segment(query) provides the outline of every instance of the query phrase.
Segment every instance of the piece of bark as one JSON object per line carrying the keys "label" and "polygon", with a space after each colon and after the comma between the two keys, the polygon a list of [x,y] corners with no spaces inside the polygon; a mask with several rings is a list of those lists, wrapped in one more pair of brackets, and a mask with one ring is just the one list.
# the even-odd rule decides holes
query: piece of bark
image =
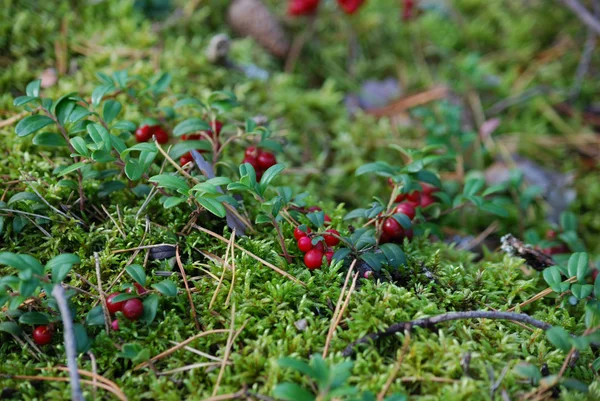
{"label": "piece of bark", "polygon": [[541,271],[548,267],[556,264],[552,258],[548,255],[531,247],[526,245],[511,234],[508,234],[501,238],[502,246],[501,245],[502,250],[511,255],[524,259],[527,265],[538,271]]}

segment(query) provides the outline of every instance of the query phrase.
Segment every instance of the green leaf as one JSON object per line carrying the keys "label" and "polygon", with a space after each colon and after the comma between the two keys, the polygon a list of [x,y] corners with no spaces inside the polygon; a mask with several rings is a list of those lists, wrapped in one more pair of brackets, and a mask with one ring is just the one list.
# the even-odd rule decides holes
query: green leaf
{"label": "green leaf", "polygon": [[131,299],[138,298],[138,295],[134,293],[121,293],[119,294],[113,298],[112,297],[112,302],[118,303],[119,302],[123,302]]}
{"label": "green leaf", "polygon": [[558,283],[562,282],[562,278],[560,270],[557,266],[551,266],[543,270],[542,274],[544,278],[545,281],[551,286]]}
{"label": "green leaf", "polygon": [[106,101],[103,106],[103,110],[102,113],[104,121],[109,124],[117,117],[121,110],[122,106],[120,102],[111,99]]}
{"label": "green leaf", "polygon": [[376,271],[380,271],[383,263],[386,259],[384,255],[380,254],[376,254],[372,252],[366,252],[360,255],[360,259],[361,259],[369,265],[372,269]]}
{"label": "green leaf", "polygon": [[482,189],[485,183],[484,179],[477,177],[473,177],[466,180],[465,186],[463,190],[463,195],[467,196],[467,197],[475,195],[478,192]]}
{"label": "green leaf", "polygon": [[53,258],[46,263],[46,268],[51,270],[52,274],[52,279],[53,283],[58,283],[62,281],[67,275],[71,269],[74,264],[81,263],[80,258],[76,255],[69,253],[64,253],[66,254],[61,254]]}
{"label": "green leaf", "polygon": [[580,300],[587,298],[592,293],[594,286],[590,284],[574,284],[572,285],[571,286],[571,291],[576,298]]}
{"label": "green leaf", "polygon": [[207,210],[213,214],[221,218],[225,217],[226,213],[225,208],[222,203],[213,198],[202,196],[196,196],[197,201]]}
{"label": "green leaf", "polygon": [[6,332],[16,336],[20,335],[21,331],[21,329],[18,324],[14,323],[16,322],[4,321],[6,322],[0,322],[0,332]]}
{"label": "green leaf", "polygon": [[558,348],[567,353],[571,348],[570,336],[566,330],[559,326],[556,326],[546,331],[546,335],[549,341]]}
{"label": "green leaf", "polygon": [[63,136],[56,133],[48,132],[43,132],[36,135],[33,139],[33,144],[40,146],[56,147],[60,147],[67,146],[67,142],[65,140]]}
{"label": "green leaf", "polygon": [[491,202],[487,202],[478,207],[481,210],[502,217],[508,217],[508,213],[506,209]]}
{"label": "green leaf", "polygon": [[14,203],[21,201],[29,201],[40,202],[40,198],[34,193],[30,192],[19,192],[14,195],[8,200],[7,205],[11,205]]}
{"label": "green leaf", "polygon": [[66,167],[59,172],[58,175],[59,177],[62,176],[66,175],[79,169],[85,166],[88,163],[82,162],[78,162]]}
{"label": "green leaf", "polygon": [[136,124],[132,122],[123,120],[115,123],[112,128],[117,130],[129,132],[134,132],[137,128]]}
{"label": "green leaf", "polygon": [[286,166],[283,164],[275,164],[265,171],[260,181],[261,192],[262,190],[263,194],[267,187],[276,176],[285,169]]}
{"label": "green leaf", "polygon": [[111,83],[109,84],[104,84],[97,87],[93,90],[92,95],[92,105],[95,107],[99,105],[102,99],[107,93],[111,91],[115,88],[113,84]]}
{"label": "green leaf", "polygon": [[596,359],[595,359],[592,364],[592,369],[595,371],[593,372],[598,372],[600,369],[600,357]]}
{"label": "green leaf", "polygon": [[90,310],[86,316],[86,324],[92,326],[97,326],[104,325],[105,318],[103,310],[101,305],[98,305]]}
{"label": "green leaf", "polygon": [[396,213],[391,216],[405,229],[409,229],[412,225],[411,220],[407,215],[400,213]]}
{"label": "green leaf", "polygon": [[578,283],[584,282],[589,266],[589,258],[587,253],[583,252],[578,252],[571,255],[568,262],[568,271],[570,276],[577,276]]}
{"label": "green leaf", "polygon": [[188,199],[180,197],[173,196],[165,199],[163,203],[163,207],[167,209],[174,207],[184,202]]}
{"label": "green leaf", "polygon": [[172,281],[168,280],[163,280],[163,281],[153,284],[152,283],[152,287],[162,294],[166,296],[176,296],[177,294],[177,286]]}
{"label": "green leaf", "polygon": [[24,137],[29,135],[49,125],[55,123],[50,117],[43,115],[38,114],[26,117],[17,124],[15,128],[16,135],[20,137]]}
{"label": "green leaf", "polygon": [[541,373],[538,367],[528,363],[519,363],[515,368],[516,373],[520,376],[536,380],[540,380],[542,377]]}
{"label": "green leaf", "polygon": [[164,93],[168,87],[172,79],[172,77],[169,73],[165,72],[158,77],[158,78],[154,84],[152,89],[155,94],[157,94]]}
{"label": "green leaf", "polygon": [[177,137],[187,134],[200,131],[207,131],[211,129],[210,125],[202,119],[195,117],[184,120],[175,127],[173,131],[173,135]]}
{"label": "green leaf", "polygon": [[133,264],[126,267],[126,271],[136,282],[142,286],[146,286],[146,276],[145,271],[143,267],[137,264]]}
{"label": "green leaf", "polygon": [[98,195],[101,199],[102,198],[106,197],[112,193],[123,189],[126,188],[126,184],[122,181],[114,180],[115,181],[110,181],[104,182],[99,186],[98,191]]}
{"label": "green leaf", "polygon": [[288,401],[314,401],[316,397],[307,390],[294,383],[284,383],[277,385],[273,392],[274,397],[280,399]]}
{"label": "green leaf", "polygon": [[89,134],[95,144],[97,145],[96,150],[102,149],[106,152],[110,152],[112,147],[112,143],[110,137],[110,133],[102,125],[97,123],[93,123],[86,127]]}
{"label": "green leaf", "polygon": [[300,373],[310,378],[314,377],[315,373],[312,367],[307,363],[301,360],[289,357],[285,357],[278,360],[278,365],[283,368],[287,368],[295,370]]}
{"label": "green leaf", "polygon": [[32,101],[37,99],[37,97],[33,96],[20,96],[16,98],[15,98],[13,102],[13,105],[16,106],[21,106],[26,104]]}
{"label": "green leaf", "polygon": [[577,218],[575,214],[571,212],[563,212],[560,216],[560,225],[564,232],[565,231],[576,231],[578,223],[577,222]]}
{"label": "green leaf", "polygon": [[306,214],[306,216],[313,225],[315,227],[323,227],[324,225],[324,217],[325,213],[322,211],[318,211]]}
{"label": "green leaf", "polygon": [[64,95],[56,101],[54,109],[54,113],[59,122],[64,125],[68,120],[76,105],[75,101],[68,98],[73,94]]}
{"label": "green leaf", "polygon": [[70,123],[74,123],[92,114],[94,114],[87,109],[79,105],[76,105],[73,110],[69,116],[69,121]]}
{"label": "green leaf", "polygon": [[380,250],[381,249],[388,261],[388,263],[391,267],[396,268],[400,267],[402,265],[406,264],[406,256],[400,247],[396,244],[390,243],[387,243],[379,246]]}
{"label": "green leaf", "polygon": [[343,219],[346,220],[357,218],[362,218],[366,217],[366,213],[367,209],[362,208],[358,208],[351,211],[347,214],[345,215]]}
{"label": "green leaf", "polygon": [[416,173],[416,177],[419,181],[427,183],[439,188],[441,187],[441,182],[437,175],[431,171],[427,170],[421,170]]}
{"label": "green leaf", "polygon": [[119,70],[121,71],[117,71],[112,74],[113,77],[115,82],[122,88],[126,87],[129,80],[128,75],[128,71],[126,70]]}
{"label": "green leaf", "polygon": [[155,182],[160,187],[176,190],[186,194],[189,192],[190,188],[185,180],[179,177],[171,175],[165,174],[161,174],[150,177],[149,182]]}
{"label": "green leaf", "polygon": [[27,312],[19,317],[19,321],[21,324],[36,325],[44,325],[50,323],[49,315],[45,313],[37,312]]}
{"label": "green leaf", "polygon": [[73,147],[78,154],[84,156],[88,157],[90,153],[87,144],[83,138],[79,137],[74,137],[70,139],[70,142]]}
{"label": "green leaf", "polygon": [[175,109],[183,107],[189,105],[204,107],[204,105],[201,101],[197,99],[192,97],[188,97],[180,100],[175,103],[174,107]]}
{"label": "green leaf", "polygon": [[91,346],[91,342],[89,338],[86,330],[84,326],[79,323],[74,323],[73,326],[74,333],[77,353],[83,353],[89,350]]}
{"label": "green leaf", "polygon": [[373,163],[369,163],[362,166],[357,169],[355,175],[358,176],[369,173],[375,173],[379,175],[390,176],[394,175],[397,171],[387,163],[383,162],[375,162]]}
{"label": "green leaf", "polygon": [[150,325],[154,320],[156,316],[158,307],[158,303],[159,297],[155,294],[151,294],[145,298],[143,302],[143,314],[140,320],[148,325]]}
{"label": "green leaf", "polygon": [[39,95],[41,84],[41,79],[40,79],[32,81],[28,84],[26,88],[26,92],[27,96],[36,97],[40,96]]}
{"label": "green leaf", "polygon": [[183,155],[192,150],[199,150],[212,151],[212,145],[206,140],[185,140],[174,145],[169,152],[169,156],[175,159]]}

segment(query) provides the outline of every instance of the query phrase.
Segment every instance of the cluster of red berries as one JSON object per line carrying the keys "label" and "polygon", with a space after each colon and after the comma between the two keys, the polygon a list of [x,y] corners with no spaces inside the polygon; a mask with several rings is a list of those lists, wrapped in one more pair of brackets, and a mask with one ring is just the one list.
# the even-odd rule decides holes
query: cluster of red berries
{"label": "cluster of red berries", "polygon": [[313,245],[311,235],[311,229],[306,226],[306,232],[301,230],[298,226],[294,230],[294,234],[299,250],[304,253],[304,264],[311,270],[317,269],[321,267],[323,263],[323,257],[325,257],[328,265],[330,265],[334,254],[333,248],[339,244],[340,240],[338,231],[334,229],[327,229],[326,231],[330,235],[323,235],[324,240],[319,241],[316,245]]}
{"label": "cluster of red berries", "polygon": [[[208,135],[211,139],[218,139],[223,125],[220,121],[215,121],[214,126],[215,130],[210,129],[207,131],[203,132]],[[180,157],[180,165],[182,166],[193,161],[193,158],[191,152],[188,152]],[[184,140],[202,140],[207,138],[201,134],[192,134],[190,135],[183,135],[182,138]],[[197,151],[201,153],[205,153],[205,150],[197,149]],[[218,140],[216,144],[219,144]]]}
{"label": "cluster of red berries", "polygon": [[[288,5],[288,14],[293,16],[306,15],[314,14],[321,0],[289,0]],[[356,12],[365,1],[366,0],[337,0],[340,7],[346,14],[352,14]]]}
{"label": "cluster of red berries", "polygon": [[276,164],[277,164],[276,156],[272,153],[267,151],[263,151],[255,146],[249,146],[245,151],[244,158],[242,163],[248,163],[252,165],[256,173],[256,178],[258,182],[266,170]]}
{"label": "cluster of red berries", "polygon": [[[117,292],[110,294],[106,299],[107,308],[110,314],[113,315],[121,311],[126,318],[132,321],[136,321],[143,315],[144,309],[142,301],[138,298],[133,298],[123,301],[115,302],[114,298],[121,294]],[[144,294],[148,291],[137,283],[133,283],[139,296]],[[119,330],[118,320],[114,319],[111,324],[112,329],[116,331]],[[127,292],[133,292],[130,288]]]}
{"label": "cluster of red berries", "polygon": [[142,125],[136,130],[135,135],[136,139],[138,143],[145,142],[149,140],[154,136],[159,144],[164,144],[168,142],[169,136],[167,132],[159,125],[150,126],[148,125]]}
{"label": "cluster of red berries", "polygon": [[[427,207],[436,201],[432,194],[439,189],[426,183],[421,183],[423,190],[419,191],[415,190],[407,194],[401,194],[396,197],[395,202],[399,204],[394,208],[393,214],[405,214],[411,221],[416,217],[416,207]],[[383,223],[382,232],[379,243],[400,242],[406,237],[410,239],[413,235],[413,229],[405,229],[397,220],[392,217],[387,217]],[[390,185],[394,185],[393,181],[389,179]]]}

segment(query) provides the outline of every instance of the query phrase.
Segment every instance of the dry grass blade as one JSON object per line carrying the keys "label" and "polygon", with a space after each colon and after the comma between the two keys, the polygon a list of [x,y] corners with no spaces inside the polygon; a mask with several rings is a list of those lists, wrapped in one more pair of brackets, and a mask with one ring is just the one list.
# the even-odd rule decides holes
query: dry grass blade
{"label": "dry grass blade", "polygon": [[[184,346],[183,349],[184,349],[195,354],[217,362],[222,363],[223,359],[214,356],[207,353],[205,353],[194,348],[188,346]],[[169,342],[175,345],[180,345],[180,343],[173,341]],[[228,364],[231,364],[231,362],[227,361]]]}
{"label": "dry grass blade", "polygon": [[231,318],[230,316],[231,321],[229,333],[226,345],[225,352],[219,373],[213,391],[212,396],[216,396],[227,364],[231,350],[235,330],[235,304],[233,304],[231,310]]}
{"label": "dry grass blade", "polygon": [[[323,358],[326,357],[329,349],[332,338],[338,323],[338,317],[343,304],[344,304],[343,299],[349,280],[357,260],[355,259],[350,266],[347,273],[342,289],[338,298],[328,333],[323,353]],[[356,281],[356,275],[353,281],[353,286]]]}
{"label": "dry grass blade", "polygon": [[387,106],[375,109],[370,109],[365,112],[378,117],[393,116],[414,107],[420,106],[429,102],[441,99],[446,97],[448,93],[448,89],[444,87],[436,87],[423,92],[401,98]]}
{"label": "dry grass blade", "polygon": [[123,229],[120,226],[116,220],[111,215],[103,204],[101,204],[101,206],[106,215],[108,216],[115,226],[120,233],[123,239],[126,240],[127,238],[127,236]]}
{"label": "dry grass blade", "polygon": [[[69,378],[64,377],[42,376],[34,376],[16,375],[0,374],[0,377],[3,377],[16,380],[43,381],[65,382],[69,382]],[[104,389],[110,392],[116,396],[119,400],[124,401],[129,401],[124,394],[120,393],[110,386],[101,382],[94,383],[93,381],[89,380],[81,380],[81,383],[93,386]]]}
{"label": "dry grass blade", "polygon": [[138,370],[149,365],[149,364],[161,359],[173,353],[187,345],[197,339],[205,336],[213,334],[218,334],[227,333],[230,331],[227,329],[216,329],[200,333],[189,338],[175,346],[159,354],[145,362],[139,364],[132,369],[134,370]]}
{"label": "dry grass blade", "polygon": [[408,350],[410,343],[410,331],[406,330],[405,335],[404,343],[402,348],[400,356],[392,371],[388,377],[384,386],[377,396],[377,401],[383,401],[385,396],[389,390],[391,385],[395,379],[403,362],[403,360]]}
{"label": "dry grass blade", "polygon": [[245,396],[246,391],[244,390],[240,390],[239,392],[233,393],[225,394],[217,396],[212,396],[204,399],[201,401],[222,401],[241,398]]}
{"label": "dry grass blade", "polygon": [[[295,282],[296,283],[306,287],[306,284],[296,278],[288,273],[268,262],[247,250],[236,244],[234,244],[235,247],[254,259],[260,262],[271,269]],[[193,227],[214,237],[219,239],[224,242],[229,242],[226,238],[205,228],[195,225]]]}
{"label": "dry grass blade", "polygon": [[[233,246],[230,248],[231,256],[231,261],[230,265],[232,269],[232,276],[231,283],[227,298],[226,297],[225,307],[227,307],[228,306],[232,296],[235,283],[236,275],[235,253],[235,249]],[[234,237],[235,233],[235,229],[234,228],[232,235],[232,242],[235,238]]]}
{"label": "dry grass blade", "polygon": [[[517,308],[521,308],[538,300],[543,298],[548,295],[552,293],[554,291],[553,290],[549,288],[544,290],[527,300],[523,302],[518,305],[507,310],[507,312],[512,312],[516,310]],[[575,283],[578,277],[574,276],[566,280],[566,282],[571,283]]]}
{"label": "dry grass blade", "polygon": [[178,245],[176,248],[176,260],[183,278],[184,284],[187,294],[191,310],[191,314],[195,324],[197,330],[200,331],[201,327],[197,317],[197,314],[188,283],[187,276],[183,267],[180,256],[179,247]]}
{"label": "dry grass blade", "polygon": [[208,367],[221,365],[221,363],[217,362],[202,362],[184,366],[179,368],[172,369],[167,371],[163,371],[156,374],[159,376],[163,375],[162,376],[176,373],[195,369],[204,367]]}
{"label": "dry grass blade", "polygon": [[[95,382],[100,382],[113,388],[117,392],[121,394],[123,398],[126,398],[125,394],[119,387],[116,383],[96,373],[87,371],[86,370],[78,369],[80,375],[93,378]],[[37,368],[40,370],[57,370],[61,371],[68,372],[68,368],[63,366],[57,366],[59,367],[41,368]]]}
{"label": "dry grass blade", "polygon": [[110,329],[109,325],[110,319],[110,314],[108,309],[106,299],[102,287],[100,264],[99,256],[97,252],[94,252],[95,266],[96,270],[97,282],[97,289],[99,294],[101,306],[103,310],[104,316],[105,329],[107,334],[110,333]]}
{"label": "dry grass blade", "polygon": [[217,297],[223,282],[226,270],[229,265],[229,260],[230,250],[235,243],[235,228],[230,237],[227,248],[226,247],[225,257],[222,264],[222,272],[217,284],[216,288],[209,304],[209,309],[213,309],[212,308]]}

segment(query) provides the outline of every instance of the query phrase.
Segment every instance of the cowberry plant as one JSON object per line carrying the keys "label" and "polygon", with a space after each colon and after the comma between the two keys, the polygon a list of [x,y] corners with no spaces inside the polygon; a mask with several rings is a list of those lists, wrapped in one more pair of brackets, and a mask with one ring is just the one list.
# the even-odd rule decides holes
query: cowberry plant
{"label": "cowberry plant", "polygon": [[348,384],[347,382],[351,375],[353,363],[348,361],[330,367],[319,354],[312,356],[309,363],[293,358],[282,358],[278,363],[281,367],[295,371],[310,380],[311,387],[307,388],[294,383],[281,383],[274,389],[274,395],[279,399],[290,401],[314,401],[318,400],[325,401],[343,400],[352,401],[374,401],[378,399],[385,401],[407,401],[406,395],[397,393],[384,397],[379,397],[368,391],[362,393],[355,387]]}

